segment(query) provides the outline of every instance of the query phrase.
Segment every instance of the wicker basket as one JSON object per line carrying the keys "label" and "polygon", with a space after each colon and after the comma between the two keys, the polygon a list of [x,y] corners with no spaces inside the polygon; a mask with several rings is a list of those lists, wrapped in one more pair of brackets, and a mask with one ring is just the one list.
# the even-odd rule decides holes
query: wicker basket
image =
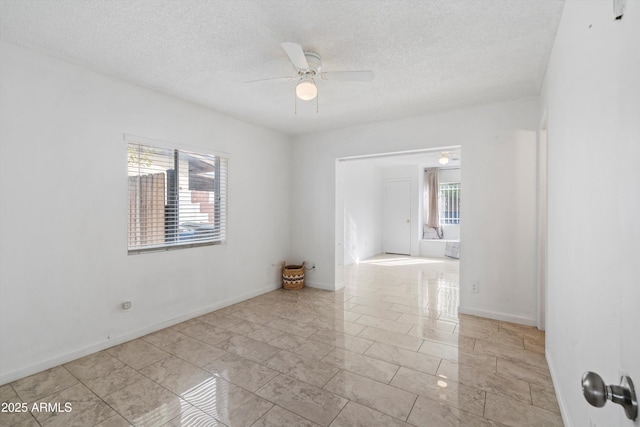
{"label": "wicker basket", "polygon": [[284,261],[282,264],[282,268],[283,288],[290,290],[298,290],[304,288],[305,262],[302,263],[302,265],[287,265]]}

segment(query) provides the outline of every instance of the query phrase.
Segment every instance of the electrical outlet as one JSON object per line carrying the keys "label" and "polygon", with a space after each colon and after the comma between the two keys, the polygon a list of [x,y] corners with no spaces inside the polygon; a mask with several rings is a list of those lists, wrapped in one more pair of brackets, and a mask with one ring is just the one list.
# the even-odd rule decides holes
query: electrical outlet
{"label": "electrical outlet", "polygon": [[475,281],[474,281],[470,283],[470,292],[473,293],[479,293],[479,282]]}
{"label": "electrical outlet", "polygon": [[122,303],[122,309],[124,310],[128,310],[130,309],[132,304],[131,301],[126,301]]}

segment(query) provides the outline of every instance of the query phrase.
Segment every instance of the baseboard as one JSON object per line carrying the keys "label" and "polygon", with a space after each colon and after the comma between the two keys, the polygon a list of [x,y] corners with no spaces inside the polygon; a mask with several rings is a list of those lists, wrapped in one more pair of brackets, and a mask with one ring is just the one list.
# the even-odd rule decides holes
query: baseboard
{"label": "baseboard", "polygon": [[0,386],[34,374],[77,359],[112,347],[132,340],[202,315],[263,294],[272,291],[281,287],[281,283],[278,283],[255,290],[199,309],[181,316],[114,337],[109,340],[105,340],[46,360],[11,372],[0,375]]}
{"label": "baseboard", "polygon": [[561,416],[565,427],[572,427],[571,423],[568,419],[566,414],[570,413],[569,412],[566,407],[566,404],[555,379],[556,378],[554,365],[549,353],[549,349],[545,347],[545,356],[550,373],[556,397],[559,407]]}
{"label": "baseboard", "polygon": [[336,291],[336,285],[334,284],[330,284],[305,280],[305,286],[329,291]]}
{"label": "baseboard", "polygon": [[476,309],[467,307],[459,306],[458,311],[459,313],[464,314],[493,319],[513,323],[525,325],[530,326],[537,326],[537,319],[529,317],[516,315],[505,313],[493,311],[481,310]]}

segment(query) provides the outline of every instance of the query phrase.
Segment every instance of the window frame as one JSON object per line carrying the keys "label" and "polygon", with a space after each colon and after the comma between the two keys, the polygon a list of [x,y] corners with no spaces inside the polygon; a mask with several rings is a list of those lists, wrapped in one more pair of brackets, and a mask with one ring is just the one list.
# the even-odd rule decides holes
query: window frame
{"label": "window frame", "polygon": [[[132,246],[130,242],[131,236],[131,188],[129,182],[127,192],[129,213],[127,217],[127,254],[132,255],[156,252],[160,252],[206,246],[224,245],[227,241],[227,233],[228,213],[227,198],[229,159],[227,153],[211,150],[187,148],[181,145],[138,137],[134,137],[125,134],[125,139],[127,150],[127,175],[131,176],[130,147],[143,147],[155,150],[170,151],[173,155],[173,191],[166,184],[164,189],[165,203],[164,213],[165,225],[165,239],[164,243],[136,246]],[[206,191],[214,196],[213,223],[203,222],[203,224],[213,224],[213,232],[210,240],[189,241],[189,240],[179,241],[180,228],[183,223],[193,223],[187,218],[181,221],[180,202],[180,195],[183,190],[180,186],[181,179],[189,179],[189,191],[203,191],[191,189],[191,179],[188,172],[181,171],[180,162],[189,161],[192,156],[198,156],[206,158],[214,163],[214,191]],[[176,223],[172,237],[167,237],[167,223],[172,222]],[[176,204],[177,215],[172,217],[168,212],[171,208],[171,201]],[[166,173],[165,179],[169,182],[169,173]],[[136,166],[140,169],[140,159]]]}

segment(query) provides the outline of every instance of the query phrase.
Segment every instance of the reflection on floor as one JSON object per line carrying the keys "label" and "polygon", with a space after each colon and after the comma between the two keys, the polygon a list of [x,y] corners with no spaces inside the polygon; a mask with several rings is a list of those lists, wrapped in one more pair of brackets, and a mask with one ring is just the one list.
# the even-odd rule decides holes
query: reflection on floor
{"label": "reflection on floor", "polygon": [[283,426],[563,426],[544,355],[544,333],[528,327],[458,314],[458,262],[452,260],[381,256],[345,268],[346,289],[335,293],[307,288],[297,291],[277,290],[0,387],[1,402],[26,403],[31,410],[33,402],[70,404],[71,412],[0,413],[0,426],[40,426]]}

